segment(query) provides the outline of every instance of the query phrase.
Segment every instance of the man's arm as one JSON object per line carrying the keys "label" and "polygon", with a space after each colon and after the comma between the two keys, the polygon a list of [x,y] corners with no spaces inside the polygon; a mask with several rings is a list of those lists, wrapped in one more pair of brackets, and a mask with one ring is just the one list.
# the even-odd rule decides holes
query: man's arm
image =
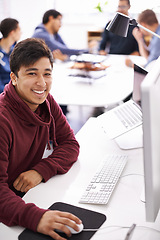
{"label": "man's arm", "polygon": [[62,54],[62,52],[58,49],[56,50],[55,50],[52,52],[54,59],[58,59],[62,61],[64,61],[68,60],[68,55],[64,54]]}
{"label": "man's arm", "polygon": [[0,119],[2,122],[0,129],[0,221],[8,226],[18,225],[21,226],[28,228],[34,231],[36,231],[37,226],[42,216],[45,212],[47,210],[41,209],[38,208],[38,207],[31,203],[27,204],[23,201],[23,199],[18,196],[10,189],[9,184],[9,180],[10,182],[12,177],[13,176],[10,176],[10,180],[8,174],[10,166],[10,161],[9,157],[10,147],[12,143],[10,134],[8,134],[10,128],[10,126],[8,130],[9,123],[7,123],[6,119],[3,119],[3,114],[1,114],[1,118]]}
{"label": "man's arm", "polygon": [[51,111],[53,117],[53,121],[50,127],[50,138],[53,142],[53,146],[54,150],[51,155],[46,158],[40,160],[38,164],[32,168],[41,174],[44,180],[45,181],[46,181],[53,176],[57,174],[63,174],[67,172],[71,167],[76,160],[77,160],[79,152],[79,145],[69,124],[66,118],[63,114],[58,104],[56,103],[51,95],[49,95],[48,99],[49,99]]}
{"label": "man's arm", "polygon": [[14,188],[18,191],[24,192],[26,193],[28,191],[32,188],[39,184],[43,179],[43,178],[37,171],[33,170],[29,170],[29,171],[24,172],[20,174],[16,180],[15,180],[13,184]]}
{"label": "man's arm", "polygon": [[65,45],[64,45],[61,43],[55,40],[51,41],[51,39],[45,39],[45,38],[43,39],[48,46],[51,50],[52,51],[59,49],[63,54],[71,56],[69,55],[75,55],[83,53],[88,52],[88,50],[82,49],[75,49],[69,48]]}
{"label": "man's arm", "polygon": [[107,23],[107,25],[106,25],[102,34],[102,38],[100,42],[99,49],[99,54],[104,55],[108,54],[107,53],[105,50],[108,42],[110,41],[109,37],[109,33],[107,29],[106,31],[106,27],[108,26],[109,23]]}
{"label": "man's arm", "polygon": [[136,40],[138,44],[139,48],[140,55],[146,58],[147,59],[149,55],[149,51],[148,51],[146,46],[145,45],[142,33],[141,32],[137,27],[135,27],[132,32],[132,33]]}
{"label": "man's arm", "polygon": [[62,53],[63,54],[70,55],[68,56],[72,55],[76,55],[84,52],[88,52],[88,50],[86,49],[75,49],[69,48],[62,42],[57,41],[59,40],[54,39],[54,37],[50,36],[50,34],[46,32],[39,32],[36,34],[35,32],[34,35],[31,37],[43,39],[48,46],[51,50],[52,51],[59,49]]}

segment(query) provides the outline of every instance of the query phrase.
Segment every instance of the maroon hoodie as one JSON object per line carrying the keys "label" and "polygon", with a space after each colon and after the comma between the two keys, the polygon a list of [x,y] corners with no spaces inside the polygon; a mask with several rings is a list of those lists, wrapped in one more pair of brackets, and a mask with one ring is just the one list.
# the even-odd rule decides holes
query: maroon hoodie
{"label": "maroon hoodie", "polygon": [[[40,219],[46,210],[39,208],[33,204],[26,204],[23,199],[16,195],[14,190],[13,183],[20,173],[33,169],[39,172],[42,176],[45,182],[54,175],[66,173],[77,159],[79,152],[79,146],[75,138],[74,134],[60,108],[51,95],[49,94],[46,100],[43,104],[40,104],[36,112],[32,112],[28,106],[17,94],[11,82],[5,87],[4,91],[0,96],[0,175],[0,221],[9,226],[18,225],[31,229],[35,232]],[[44,159],[42,159],[43,154],[46,144],[50,145],[51,141],[54,149],[51,155]]]}

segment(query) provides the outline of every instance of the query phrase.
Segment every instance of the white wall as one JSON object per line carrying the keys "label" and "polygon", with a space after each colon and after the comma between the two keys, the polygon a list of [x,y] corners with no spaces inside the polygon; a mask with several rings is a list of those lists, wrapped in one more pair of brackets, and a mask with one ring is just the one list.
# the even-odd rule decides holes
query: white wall
{"label": "white wall", "polygon": [[[51,8],[54,8],[54,1],[52,0],[5,0],[0,0],[0,4],[3,4],[1,9],[1,5],[0,8],[2,13],[2,7],[4,10],[5,16],[2,17],[11,17],[15,18],[19,21],[22,31],[22,39],[29,37],[33,34],[34,28],[41,22],[42,18],[43,15],[45,11]],[[4,15],[4,14],[1,14],[0,16]],[[6,13],[6,9],[7,7],[7,11]],[[7,4],[8,1],[8,6]]]}

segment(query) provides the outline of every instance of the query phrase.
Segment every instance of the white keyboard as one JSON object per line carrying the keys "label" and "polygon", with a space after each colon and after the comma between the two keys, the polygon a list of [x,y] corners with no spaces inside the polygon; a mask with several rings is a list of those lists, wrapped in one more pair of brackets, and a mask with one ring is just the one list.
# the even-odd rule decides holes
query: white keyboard
{"label": "white keyboard", "polygon": [[81,203],[100,204],[107,204],[112,193],[117,183],[126,164],[127,160],[127,156],[125,155],[118,155],[114,154],[116,155],[107,155],[99,166],[94,175],[92,179],[88,185],[79,202]]}

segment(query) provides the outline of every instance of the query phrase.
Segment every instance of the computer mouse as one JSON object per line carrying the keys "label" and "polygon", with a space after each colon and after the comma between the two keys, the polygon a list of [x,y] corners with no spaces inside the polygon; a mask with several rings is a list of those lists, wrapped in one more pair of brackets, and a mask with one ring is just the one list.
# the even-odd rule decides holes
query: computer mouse
{"label": "computer mouse", "polygon": [[77,234],[81,232],[84,228],[84,226],[81,222],[81,224],[77,224],[77,225],[79,229],[79,231],[75,231],[74,229],[69,226],[66,225],[66,226],[71,232],[71,234]]}
{"label": "computer mouse", "polygon": [[[84,226],[81,222],[81,224],[77,224],[77,225],[79,229],[79,231],[75,231],[74,229],[67,225],[65,226],[70,230],[71,234],[77,234],[81,232],[84,228]],[[62,233],[62,231],[61,230],[57,230],[56,228],[56,232]]]}

